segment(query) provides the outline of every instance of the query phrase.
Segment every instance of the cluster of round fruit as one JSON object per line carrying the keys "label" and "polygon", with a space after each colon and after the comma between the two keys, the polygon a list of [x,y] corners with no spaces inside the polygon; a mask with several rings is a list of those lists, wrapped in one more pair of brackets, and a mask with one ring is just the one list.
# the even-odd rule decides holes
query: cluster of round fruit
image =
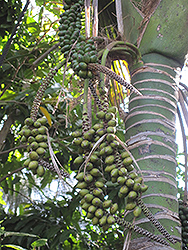
{"label": "cluster of round fruit", "polygon": [[39,176],[43,175],[45,171],[43,167],[44,166],[39,165],[38,162],[39,158],[43,157],[45,153],[47,148],[48,148],[46,130],[47,132],[47,127],[45,126],[47,122],[46,118],[40,118],[35,121],[34,122],[32,118],[26,118],[24,122],[25,125],[23,127],[19,134],[21,135],[21,142],[27,142],[28,144],[27,150],[29,154],[29,155],[28,159],[24,162],[24,166],[27,167],[32,170],[34,174],[38,174]]}
{"label": "cluster of round fruit", "polygon": [[67,57],[71,49],[72,49],[70,56],[71,65],[76,74],[83,78],[92,78],[93,76],[92,72],[88,70],[88,63],[97,63],[97,55],[96,48],[92,39],[85,40],[84,36],[79,34],[82,26],[81,21],[82,16],[81,12],[84,4],[82,0],[78,1],[71,1],[72,4],[64,5],[64,12],[59,16],[61,17],[60,21],[59,32],[61,52],[64,53],[64,56]]}
{"label": "cluster of round fruit", "polygon": [[[124,151],[122,147],[116,139],[115,141],[116,125],[116,114],[117,110],[116,107],[111,107],[106,111],[99,111],[96,115],[100,122],[96,124],[90,129],[82,135],[81,131],[76,131],[72,134],[74,138],[73,143],[79,147],[79,152],[83,154],[82,156],[78,156],[74,161],[77,166],[81,166],[84,161],[84,156],[87,156],[93,148],[95,144],[99,143],[98,149],[93,152],[89,158],[89,161],[85,167],[84,171],[80,172],[76,178],[79,182],[77,188],[81,188],[80,195],[84,197],[81,202],[83,208],[88,212],[87,217],[92,218],[93,216],[94,224],[97,219],[94,219],[96,216],[100,225],[105,221],[110,224],[108,221],[108,216],[105,214],[110,211],[103,209],[108,209],[116,212],[118,209],[118,204],[114,205],[111,201],[108,200],[108,195],[111,183],[116,185],[114,186],[118,191],[119,198],[127,198],[127,203],[125,209],[130,210],[134,209],[133,213],[137,218],[141,213],[141,208],[137,205],[136,198],[140,197],[141,193],[147,190],[148,186],[143,184],[143,178],[138,176],[132,164],[132,159],[127,151]],[[95,203],[95,198],[103,200],[98,201],[98,208],[89,209],[90,205],[97,207]],[[91,204],[88,202],[87,196],[94,197],[90,200]],[[105,207],[104,202],[109,204],[109,207]],[[96,211],[91,215],[90,216],[91,211]],[[101,212],[99,216],[98,210]],[[107,198],[108,202],[103,197]],[[104,136],[103,140],[100,139]],[[111,217],[110,221],[113,221]]]}
{"label": "cluster of round fruit", "polygon": [[183,202],[184,201],[179,201],[179,215],[182,226],[182,234],[181,232],[182,238],[182,250],[188,250],[188,205]]}

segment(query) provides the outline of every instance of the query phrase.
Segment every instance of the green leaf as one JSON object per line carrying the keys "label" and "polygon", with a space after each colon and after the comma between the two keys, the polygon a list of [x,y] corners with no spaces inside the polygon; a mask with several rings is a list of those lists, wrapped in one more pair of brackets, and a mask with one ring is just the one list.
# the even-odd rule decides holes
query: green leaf
{"label": "green leaf", "polygon": [[35,241],[30,245],[33,247],[37,247],[44,246],[47,242],[48,239],[39,239]]}
{"label": "green leaf", "polygon": [[39,236],[32,234],[27,233],[15,232],[5,232],[4,236],[5,234],[5,237],[14,236],[22,236],[20,237],[24,236],[29,237],[34,237],[39,238]]}
{"label": "green leaf", "polygon": [[28,250],[26,249],[16,245],[8,244],[9,245],[4,245],[2,246],[7,247],[18,250]]}

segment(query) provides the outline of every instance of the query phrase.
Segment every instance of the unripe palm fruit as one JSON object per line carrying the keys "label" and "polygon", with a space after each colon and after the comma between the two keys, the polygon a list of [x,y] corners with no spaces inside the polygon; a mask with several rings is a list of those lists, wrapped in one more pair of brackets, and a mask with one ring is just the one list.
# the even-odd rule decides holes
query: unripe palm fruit
{"label": "unripe palm fruit", "polygon": [[79,181],[83,181],[84,177],[84,172],[79,172],[81,173],[77,174],[76,179]]}
{"label": "unripe palm fruit", "polygon": [[114,141],[114,134],[108,134],[106,137],[106,139],[109,143],[113,141]]}
{"label": "unripe palm fruit", "polygon": [[126,184],[127,187],[133,187],[134,185],[134,180],[130,179],[127,179]]}
{"label": "unripe palm fruit", "polygon": [[89,194],[89,190],[87,189],[83,189],[79,191],[79,196],[80,194],[83,198],[88,192]]}
{"label": "unripe palm fruit", "polygon": [[110,173],[112,178],[113,177],[116,177],[117,178],[119,174],[119,170],[117,168],[113,169]]}
{"label": "unripe palm fruit", "polygon": [[37,142],[43,142],[45,138],[45,136],[40,134],[38,134],[35,138]]}
{"label": "unripe palm fruit", "polygon": [[28,166],[30,170],[31,169],[36,169],[38,166],[38,161],[31,161]]}
{"label": "unripe palm fruit", "polygon": [[22,142],[26,142],[27,140],[25,136],[24,135],[22,136],[20,141]]}
{"label": "unripe palm fruit", "polygon": [[106,130],[103,128],[101,128],[97,130],[96,133],[97,135],[101,137],[102,136],[106,133]]}
{"label": "unripe palm fruit", "polygon": [[[111,127],[115,127],[116,125],[116,120],[112,119],[109,121],[108,122],[108,126]],[[108,131],[107,130],[107,132],[108,132]]]}
{"label": "unripe palm fruit", "polygon": [[31,148],[35,150],[36,149],[40,146],[38,144],[35,140],[34,142],[32,142],[30,146],[31,146]]}
{"label": "unripe palm fruit", "polygon": [[95,212],[97,209],[97,207],[93,205],[92,205],[88,208],[88,212],[92,213],[96,213]]}
{"label": "unripe palm fruit", "polygon": [[112,200],[105,200],[102,205],[104,206],[102,207],[106,209],[109,208],[112,204]]}
{"label": "unripe palm fruit", "polygon": [[121,187],[119,191],[120,193],[126,195],[128,193],[129,189],[126,185],[125,185]]}
{"label": "unripe palm fruit", "polygon": [[112,183],[116,183],[117,179],[117,177],[111,177],[111,181]]}
{"label": "unripe palm fruit", "polygon": [[72,136],[76,138],[82,136],[82,132],[80,131],[74,131],[72,134]]}
{"label": "unripe palm fruit", "polygon": [[99,207],[102,203],[102,201],[98,198],[97,197],[92,200],[92,205]]}
{"label": "unripe palm fruit", "polygon": [[29,158],[33,161],[34,160],[38,160],[39,156],[35,151],[33,151],[29,154]]}
{"label": "unripe palm fruit", "polygon": [[98,177],[101,176],[101,173],[99,169],[95,168],[93,168],[90,172],[90,174],[94,176],[94,177]]}
{"label": "unripe palm fruit", "polygon": [[88,162],[86,166],[86,169],[89,171],[93,168],[93,164],[90,162]]}
{"label": "unripe palm fruit", "polygon": [[119,146],[119,142],[115,140],[113,140],[110,144],[111,147],[113,148],[117,148]]}
{"label": "unripe palm fruit", "polygon": [[111,214],[115,214],[117,212],[118,208],[118,204],[116,203],[114,203],[110,208],[110,212]]}
{"label": "unripe palm fruit", "polygon": [[112,113],[106,113],[105,115],[105,119],[106,121],[110,121],[111,119],[115,119],[115,115]]}
{"label": "unripe palm fruit", "polygon": [[138,174],[136,172],[132,172],[130,173],[129,174],[129,178],[133,179],[134,180],[137,176],[138,178]]}
{"label": "unripe palm fruit", "polygon": [[99,219],[99,222],[100,226],[104,226],[106,224],[107,220],[107,216],[105,215],[103,216],[101,216],[103,217]]}
{"label": "unripe palm fruit", "polygon": [[45,171],[45,170],[42,165],[39,165],[37,168],[37,173],[39,177],[42,177],[44,175]]}
{"label": "unripe palm fruit", "polygon": [[123,164],[126,166],[130,165],[133,161],[131,157],[127,157],[123,160]]}
{"label": "unripe palm fruit", "polygon": [[30,144],[31,143],[35,141],[35,138],[33,136],[29,136],[27,140]]}
{"label": "unripe palm fruit", "polygon": [[139,191],[141,188],[141,184],[139,183],[135,183],[133,187],[133,191]]}
{"label": "unripe palm fruit", "polygon": [[129,165],[127,166],[126,167],[127,171],[130,172],[134,170],[134,166],[133,165]]}
{"label": "unripe palm fruit", "polygon": [[93,200],[94,196],[91,194],[89,193],[84,196],[85,201],[89,203]]}
{"label": "unripe palm fruit", "polygon": [[123,159],[131,156],[129,154],[127,151],[125,151],[121,153],[121,158]]}
{"label": "unripe palm fruit", "polygon": [[37,128],[41,127],[41,123],[37,121],[35,121],[33,125],[35,125],[33,126]]}
{"label": "unripe palm fruit", "polygon": [[38,142],[39,147],[46,148],[48,148],[48,144],[44,142],[40,142],[39,144]]}
{"label": "unripe palm fruit", "polygon": [[40,155],[44,154],[46,151],[44,148],[40,147],[38,148],[37,148],[36,152]]}
{"label": "unripe palm fruit", "polygon": [[92,154],[90,158],[90,161],[93,163],[98,163],[96,162],[100,159],[96,156],[98,155]]}
{"label": "unripe palm fruit", "polygon": [[85,134],[84,132],[84,138],[90,141],[91,140],[92,140],[94,133],[95,135],[95,130],[93,129],[88,130]]}
{"label": "unripe palm fruit", "polygon": [[115,222],[115,218],[111,215],[110,214],[107,218],[107,222],[109,225],[113,225]]}
{"label": "unripe palm fruit", "polygon": [[131,210],[135,208],[137,204],[135,203],[137,202],[131,202],[127,203],[127,204],[125,208],[127,210]]}
{"label": "unripe palm fruit", "polygon": [[24,161],[23,165],[26,167],[28,167],[30,162],[32,161],[28,158],[28,159]]}
{"label": "unripe palm fruit", "polygon": [[101,155],[99,156],[103,156],[107,153],[106,152],[105,148],[102,148],[99,153]]}
{"label": "unripe palm fruit", "polygon": [[117,167],[116,166],[115,164],[112,165],[110,165],[105,168],[105,172],[110,172]]}
{"label": "unripe palm fruit", "polygon": [[29,126],[33,125],[34,122],[32,118],[26,118],[24,122],[25,125]]}
{"label": "unripe palm fruit", "polygon": [[25,129],[23,130],[23,134],[25,137],[29,137],[31,134],[31,130],[29,129]]}
{"label": "unripe palm fruit", "polygon": [[92,220],[92,224],[95,225],[97,225],[99,223],[99,219],[96,217],[95,216]]}
{"label": "unripe palm fruit", "polygon": [[110,133],[115,134],[116,132],[116,128],[114,127],[108,127],[107,129],[107,133],[109,133],[112,134]]}
{"label": "unripe palm fruit", "polygon": [[94,125],[93,128],[95,131],[99,129],[104,127],[105,126],[101,123],[98,123]]}
{"label": "unripe palm fruit", "polygon": [[142,211],[141,207],[137,206],[134,208],[134,209],[133,213],[135,217],[141,216],[140,215]]}
{"label": "unripe palm fruit", "polygon": [[101,218],[103,216],[104,212],[101,208],[99,208],[95,211],[95,215],[97,218]]}
{"label": "unripe palm fruit", "polygon": [[73,164],[77,165],[81,165],[83,163],[84,159],[82,156],[78,156],[74,161]]}
{"label": "unripe palm fruit", "polygon": [[103,193],[103,190],[100,188],[96,188],[93,190],[93,194],[98,197],[101,197]]}
{"label": "unripe palm fruit", "polygon": [[141,184],[143,180],[143,178],[141,177],[136,177],[134,180],[135,183],[140,183]]}
{"label": "unripe palm fruit", "polygon": [[105,115],[105,112],[103,111],[98,111],[100,112],[96,113],[96,117],[99,119],[104,119]]}
{"label": "unripe palm fruit", "polygon": [[109,165],[113,164],[113,163],[115,159],[113,155],[109,155],[111,156],[106,157],[105,162],[108,166]]}
{"label": "unripe palm fruit", "polygon": [[90,219],[94,218],[94,214],[89,212],[87,214],[87,218]]}
{"label": "unripe palm fruit", "polygon": [[105,149],[105,153],[108,155],[112,154],[113,152],[113,150],[111,146],[108,146],[103,149]]}
{"label": "unripe palm fruit", "polygon": [[99,188],[103,188],[104,187],[104,183],[99,181],[96,181],[95,184],[96,187]]}
{"label": "unripe palm fruit", "polygon": [[44,117],[40,117],[42,118],[36,119],[38,120],[36,121],[41,123],[41,125],[45,125],[47,123],[47,119]]}
{"label": "unripe palm fruit", "polygon": [[87,140],[83,140],[81,144],[81,146],[84,150],[85,149],[89,148],[90,144],[91,143]]}
{"label": "unripe palm fruit", "polygon": [[130,200],[134,200],[137,196],[137,192],[133,191],[130,191],[128,195],[128,197]]}
{"label": "unripe palm fruit", "polygon": [[90,203],[84,202],[86,203],[82,204],[81,208],[82,206],[82,210],[83,208],[86,212],[87,211],[90,205]]}
{"label": "unripe palm fruit", "polygon": [[33,136],[37,136],[39,133],[38,129],[36,128],[34,128],[31,132],[31,133]]}
{"label": "unripe palm fruit", "polygon": [[83,189],[85,189],[87,187],[87,183],[85,182],[79,182],[76,186],[76,188]]}
{"label": "unripe palm fruit", "polygon": [[120,176],[117,178],[117,182],[119,185],[123,185],[127,179],[128,178],[122,177],[124,176]]}
{"label": "unripe palm fruit", "polygon": [[108,110],[107,112],[110,113],[116,114],[118,109],[117,108],[116,106],[111,106]]}
{"label": "unripe palm fruit", "polygon": [[45,134],[47,129],[45,126],[42,126],[38,128],[39,134]]}
{"label": "unripe palm fruit", "polygon": [[148,188],[148,186],[144,184],[143,183],[140,187],[141,192],[145,192]]}

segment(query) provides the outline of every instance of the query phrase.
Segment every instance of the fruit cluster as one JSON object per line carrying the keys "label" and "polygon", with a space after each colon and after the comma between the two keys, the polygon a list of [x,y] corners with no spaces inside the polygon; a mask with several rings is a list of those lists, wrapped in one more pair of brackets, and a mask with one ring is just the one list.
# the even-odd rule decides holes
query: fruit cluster
{"label": "fruit cluster", "polygon": [[[113,224],[115,220],[113,216],[114,214],[118,213],[118,204],[109,199],[109,193],[110,187],[114,186],[118,191],[119,199],[126,198],[126,210],[134,210],[133,213],[136,217],[140,215],[142,210],[140,206],[139,207],[135,199],[139,197],[141,193],[147,190],[147,185],[143,184],[143,180],[136,172],[132,163],[132,159],[127,151],[126,152],[115,138],[116,128],[116,107],[110,107],[106,111],[101,110],[95,116],[100,120],[94,126],[83,134],[79,131],[73,132],[72,136],[75,137],[73,144],[79,147],[79,152],[81,152],[83,156],[78,156],[74,161],[75,165],[83,167],[76,177],[78,181],[76,188],[81,189],[79,193],[82,198],[81,203],[82,208],[87,212],[87,218],[92,219],[93,224],[98,224],[103,227],[106,224]],[[97,143],[99,143],[98,148],[89,157],[89,152],[95,147]],[[86,159],[88,162],[83,166],[82,165]]]}
{"label": "fruit cluster", "polygon": [[184,201],[179,201],[179,215],[182,226],[182,250],[187,250],[188,248],[188,205],[183,202]]}
{"label": "fruit cluster", "polygon": [[45,126],[47,122],[46,118],[40,118],[35,121],[34,122],[32,118],[26,118],[24,122],[25,125],[23,127],[19,134],[21,135],[21,142],[27,142],[28,144],[27,150],[29,154],[29,155],[28,159],[24,162],[24,166],[27,167],[32,170],[34,174],[38,174],[39,176],[43,175],[45,171],[42,165],[39,165],[38,161],[45,153],[48,147],[47,142],[47,134],[46,136],[47,127]]}
{"label": "fruit cluster", "polygon": [[71,3],[67,2],[68,4],[64,5],[64,12],[60,16],[60,21],[59,32],[61,52],[64,53],[64,57],[67,57],[71,49],[70,58],[71,65],[76,74],[83,78],[92,78],[93,76],[92,72],[88,70],[88,63],[97,63],[97,54],[93,39],[87,39],[86,41],[84,36],[80,34],[81,29],[82,25],[81,24],[82,14],[81,14],[84,3],[82,0],[77,1],[71,1]]}

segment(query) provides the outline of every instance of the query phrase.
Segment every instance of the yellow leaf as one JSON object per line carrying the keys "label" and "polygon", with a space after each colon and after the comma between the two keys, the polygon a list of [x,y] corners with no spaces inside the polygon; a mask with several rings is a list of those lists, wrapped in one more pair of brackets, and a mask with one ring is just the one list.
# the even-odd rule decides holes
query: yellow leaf
{"label": "yellow leaf", "polygon": [[48,122],[49,125],[52,126],[52,123],[50,115],[47,110],[43,107],[40,106],[40,109],[43,114],[46,118]]}

